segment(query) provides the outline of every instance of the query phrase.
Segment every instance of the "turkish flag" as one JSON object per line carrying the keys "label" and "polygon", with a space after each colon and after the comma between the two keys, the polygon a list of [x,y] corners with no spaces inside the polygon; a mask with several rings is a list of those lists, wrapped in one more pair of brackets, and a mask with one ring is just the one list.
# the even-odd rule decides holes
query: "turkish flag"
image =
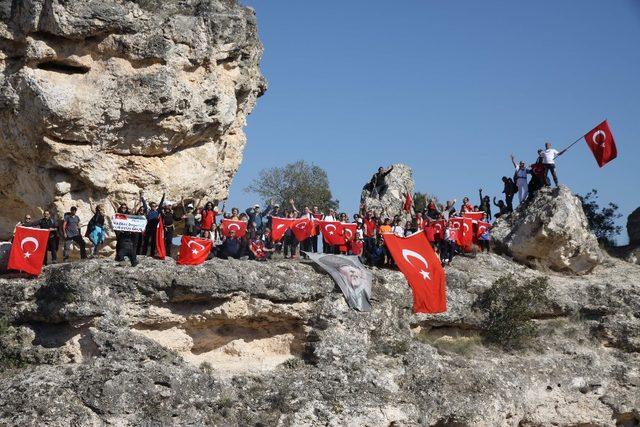
{"label": "turkish flag", "polygon": [[481,221],[477,222],[476,238],[480,238],[483,234],[491,228],[491,224],[487,222]]}
{"label": "turkish flag", "polygon": [[361,256],[363,252],[364,247],[364,243],[360,240],[361,241],[351,241],[349,244],[349,251],[350,251],[352,255]]}
{"label": "turkish flag", "polygon": [[257,241],[251,241],[249,247],[251,252],[253,253],[257,260],[261,260],[265,258],[266,254],[264,250],[264,242],[260,240],[255,240]]}
{"label": "turkish flag", "polygon": [[484,213],[485,212],[465,212],[463,215],[464,218],[469,218],[475,221],[481,221],[483,217]]}
{"label": "turkish flag", "polygon": [[436,231],[435,224],[431,224],[427,225],[426,221],[423,229],[428,241],[431,243],[435,242],[436,236]]}
{"label": "turkish flag", "polygon": [[291,229],[296,239],[301,242],[311,237],[313,230],[313,221],[308,218],[305,217],[294,220],[291,225]]}
{"label": "turkish flag", "polygon": [[271,232],[272,242],[279,242],[283,237],[286,232],[291,226],[294,220],[295,219],[286,218],[272,217],[271,224],[272,228]]}
{"label": "turkish flag", "polygon": [[247,222],[243,221],[226,219],[221,220],[221,233],[226,237],[230,237],[230,232],[234,230],[236,234],[235,237],[241,238],[245,236],[247,231]]}
{"label": "turkish flag", "polygon": [[614,138],[609,127],[607,120],[605,120],[584,136],[585,140],[592,152],[599,166],[602,167],[607,163],[617,157],[617,150]]}
{"label": "turkish flag", "polygon": [[470,218],[462,218],[462,227],[459,231],[457,244],[466,252],[471,251],[474,237],[473,220]]}
{"label": "turkish flag", "polygon": [[318,213],[318,214],[313,213],[312,215],[315,220],[321,221],[323,219],[324,215],[322,213]]}
{"label": "turkish flag", "polygon": [[51,230],[19,226],[15,230],[14,238],[12,242],[8,264],[8,269],[22,271],[36,276],[40,274],[46,253],[49,234]]}
{"label": "turkish flag", "polygon": [[163,222],[162,215],[159,215],[159,220],[156,231],[156,236],[155,240],[157,255],[159,259],[164,260],[166,257],[165,236],[164,231],[164,226]]}
{"label": "turkish flag", "polygon": [[212,247],[212,241],[208,239],[205,239],[188,236],[183,236],[181,240],[181,246],[177,263],[183,265],[200,265],[207,259]]}
{"label": "turkish flag", "polygon": [[356,233],[357,229],[357,224],[355,223],[342,223],[344,237],[347,242],[353,241],[355,238]]}
{"label": "turkish flag", "polygon": [[346,243],[343,226],[341,222],[335,221],[320,221],[320,225],[323,237],[324,242],[329,245],[333,246],[338,245],[345,245]]}
{"label": "turkish flag", "polygon": [[436,254],[424,233],[416,233],[408,237],[402,238],[386,232],[383,237],[387,247],[396,264],[407,280],[413,292],[413,311],[417,313],[440,313],[446,311],[446,275]]}
{"label": "turkish flag", "polygon": [[433,223],[433,225],[435,232],[435,238],[438,242],[439,241],[444,239],[444,229],[446,222],[445,220],[438,220]]}
{"label": "turkish flag", "polygon": [[405,212],[409,213],[413,204],[413,200],[411,195],[410,193],[406,193],[406,196],[403,209],[404,209]]}

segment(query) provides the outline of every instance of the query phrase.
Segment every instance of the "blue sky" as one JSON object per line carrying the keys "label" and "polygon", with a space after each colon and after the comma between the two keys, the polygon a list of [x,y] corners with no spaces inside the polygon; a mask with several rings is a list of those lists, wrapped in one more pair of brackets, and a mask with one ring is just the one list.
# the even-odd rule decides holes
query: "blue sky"
{"label": "blue sky", "polygon": [[[597,187],[601,202],[616,201],[625,217],[640,204],[640,48],[640,2],[634,0],[600,1],[427,1],[327,0],[320,2],[293,0],[243,0],[244,4],[256,8],[260,34],[265,50],[261,68],[270,85],[249,119],[246,131],[249,139],[242,165],[232,184],[228,205],[246,207],[256,201],[256,196],[242,191],[262,169],[303,159],[323,167],[328,173],[334,197],[340,201],[341,211],[356,212],[361,188],[378,166],[401,162],[413,167],[417,190],[445,198],[461,198],[468,194],[474,201],[481,186],[489,195],[501,195],[501,176],[513,174],[509,154],[531,161],[547,139],[560,149],[608,118],[618,145],[619,158],[600,170],[583,141],[558,160],[559,179],[579,194]],[[619,241],[626,242],[626,230]]]}

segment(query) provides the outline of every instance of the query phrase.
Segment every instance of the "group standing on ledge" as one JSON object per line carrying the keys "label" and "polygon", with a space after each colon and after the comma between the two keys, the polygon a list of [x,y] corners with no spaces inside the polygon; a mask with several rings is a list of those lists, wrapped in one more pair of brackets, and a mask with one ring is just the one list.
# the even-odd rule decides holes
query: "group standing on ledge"
{"label": "group standing on ledge", "polygon": [[[346,213],[337,213],[333,208],[324,212],[317,206],[303,206],[300,211],[292,198],[284,208],[272,200],[264,210],[257,204],[242,212],[236,207],[227,212],[224,205],[218,210],[218,203],[208,202],[201,207],[201,200],[187,203],[183,200],[174,205],[166,202],[164,195],[158,203],[147,201],[141,190],[139,200],[132,209],[125,203],[110,202],[117,214],[128,215],[133,214],[147,217],[145,232],[114,231],[116,238],[116,262],[129,258],[132,265],[136,265],[138,256],[155,256],[157,227],[162,220],[167,256],[172,257],[173,238],[177,235],[177,225],[182,224],[182,235],[210,239],[213,245],[210,257],[229,258],[270,259],[276,253],[295,260],[304,252],[318,252],[320,230],[316,224],[311,236],[299,241],[289,228],[281,240],[276,241],[272,238],[273,218],[307,218],[313,221],[336,221],[354,226],[356,232],[342,245],[331,245],[324,241],[321,249],[325,253],[358,255],[367,265],[381,267],[394,267],[393,260],[386,249],[382,235],[390,232],[402,238],[424,230],[433,248],[439,253],[443,265],[450,264],[454,256],[462,252],[454,219],[470,215],[474,218],[474,242],[481,251],[490,251],[490,222],[513,211],[513,198],[517,193],[519,204],[523,203],[539,189],[550,184],[549,174],[557,187],[558,183],[555,161],[564,151],[558,152],[547,143],[544,150],[540,149],[536,161],[529,166],[511,156],[515,172],[513,177],[502,176],[504,200],[493,199],[493,204],[499,211],[492,215],[491,198],[479,189],[479,203],[473,206],[468,197],[464,197],[460,209],[456,208],[456,198],[441,205],[435,197],[425,201],[425,209],[412,213],[399,206],[396,214],[366,210],[364,206],[350,219]],[[56,263],[60,240],[63,240],[63,261],[67,262],[73,245],[78,245],[81,260],[87,258],[85,236],[93,246],[90,256],[97,256],[105,242],[110,222],[103,205],[91,206],[93,215],[87,224],[82,224],[74,205],[63,217],[62,221],[56,221],[49,211],[44,211],[41,219],[34,222],[29,214],[18,225],[51,230],[46,248],[52,263]],[[394,169],[380,167],[364,188],[372,198],[383,199],[388,189],[387,177]],[[240,238],[233,231],[224,236],[218,218],[246,222],[246,234]],[[478,230],[478,225],[487,223],[486,227]],[[179,206],[180,213],[173,210]]]}

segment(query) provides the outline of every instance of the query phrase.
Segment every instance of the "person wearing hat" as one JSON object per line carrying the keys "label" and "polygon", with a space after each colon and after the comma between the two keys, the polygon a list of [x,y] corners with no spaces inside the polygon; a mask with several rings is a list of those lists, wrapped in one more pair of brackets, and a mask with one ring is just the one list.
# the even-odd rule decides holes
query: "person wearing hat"
{"label": "person wearing hat", "polygon": [[183,235],[188,236],[197,236],[198,232],[196,226],[196,220],[194,212],[194,207],[193,203],[190,203],[185,206],[183,201],[182,204],[185,212],[181,218],[184,222]]}
{"label": "person wearing hat", "polygon": [[248,223],[252,227],[255,223],[255,231],[259,234],[263,233],[264,228],[269,225],[269,216],[272,211],[275,207],[273,201],[270,202],[266,209],[262,212],[259,204],[252,205],[254,206],[245,210],[246,213],[249,219]]}

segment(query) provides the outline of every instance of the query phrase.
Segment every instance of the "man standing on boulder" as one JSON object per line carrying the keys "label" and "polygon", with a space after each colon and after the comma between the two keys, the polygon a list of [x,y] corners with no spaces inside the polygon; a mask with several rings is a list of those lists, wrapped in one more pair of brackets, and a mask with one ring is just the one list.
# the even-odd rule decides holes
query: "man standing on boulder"
{"label": "man standing on boulder", "polygon": [[554,182],[557,188],[558,184],[558,180],[555,168],[555,159],[564,153],[567,150],[563,150],[559,152],[553,148],[548,141],[545,145],[545,149],[542,154],[543,162],[545,169],[545,178],[548,179],[548,174],[550,170]]}
{"label": "man standing on boulder", "polygon": [[513,165],[515,169],[514,179],[516,185],[518,189],[518,194],[519,202],[521,205],[528,195],[528,190],[527,175],[531,171],[527,169],[524,161],[521,161],[516,165],[515,158],[512,154],[511,159]]}
{"label": "man standing on boulder", "polygon": [[371,192],[371,197],[378,197],[378,200],[382,198],[386,192],[388,188],[388,184],[386,182],[386,176],[393,170],[393,166],[386,170],[382,166],[378,168],[378,172],[374,174],[368,186]]}
{"label": "man standing on boulder", "polygon": [[80,218],[76,214],[78,208],[74,206],[70,208],[70,212],[64,215],[63,232],[64,238],[63,257],[63,261],[67,263],[69,256],[69,252],[73,243],[76,243],[80,249],[81,260],[86,258],[86,246],[81,234]]}

